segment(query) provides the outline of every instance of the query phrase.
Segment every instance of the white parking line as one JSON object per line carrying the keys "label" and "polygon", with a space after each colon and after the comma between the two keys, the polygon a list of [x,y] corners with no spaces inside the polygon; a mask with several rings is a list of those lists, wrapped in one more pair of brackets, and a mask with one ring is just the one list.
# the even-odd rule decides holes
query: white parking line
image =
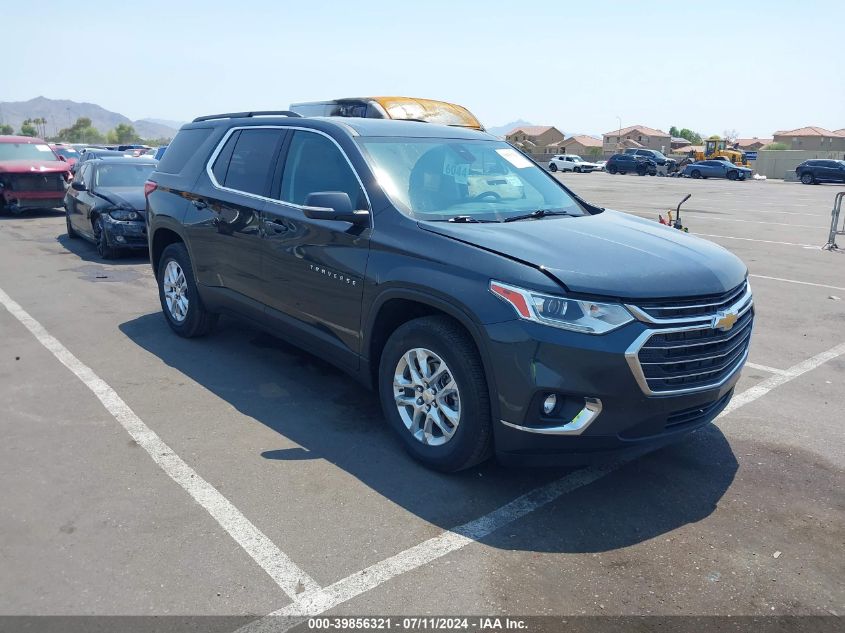
{"label": "white parking line", "polygon": [[811,286],[831,289],[845,291],[845,287],[840,287],[824,284],[781,278],[769,276],[752,274],[748,276],[758,278],[798,284]]}
{"label": "white parking line", "polygon": [[735,396],[719,416],[720,419],[741,407],[765,395],[771,390],[796,378],[845,353],[845,342],[799,363],[771,377]]}
{"label": "white parking line", "polygon": [[297,592],[318,590],[318,585],[237,509],[233,504],[182,460],[164,441],[141,420],[109,385],[76,357],[18,304],[0,288],[0,304],[31,332],[36,339],[89,388],[109,412],[172,480],[176,482],[221,525],[246,552],[276,583],[290,598],[295,599]]}
{"label": "white parking line", "polygon": [[821,246],[818,244],[815,245],[809,244],[794,243],[788,242],[767,240],[730,236],[694,232],[693,234],[698,236],[737,240],[755,242],[774,244],[794,246],[820,250]]}
{"label": "white parking line", "polygon": [[[379,562],[323,588],[301,593],[291,604],[241,628],[238,633],[260,633],[279,630],[275,618],[283,616],[305,617],[319,615],[388,581],[395,577],[423,566],[486,536],[499,529],[554,501],[563,495],[590,484],[613,472],[641,455],[634,455],[602,466],[595,466],[574,472],[524,495],[498,509],[471,522],[455,528]],[[817,355],[767,379],[761,383],[735,396],[719,418],[766,395],[771,390],[845,353],[845,342],[832,349]],[[290,628],[297,623],[288,623]]]}
{"label": "white parking line", "polygon": [[789,371],[755,363],[750,362],[746,362],[746,366],[755,369],[771,373],[786,375],[789,375]]}

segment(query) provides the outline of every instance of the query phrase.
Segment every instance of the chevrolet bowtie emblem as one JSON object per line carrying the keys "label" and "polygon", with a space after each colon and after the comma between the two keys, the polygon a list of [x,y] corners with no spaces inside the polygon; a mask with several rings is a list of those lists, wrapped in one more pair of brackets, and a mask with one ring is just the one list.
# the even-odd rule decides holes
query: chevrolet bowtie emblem
{"label": "chevrolet bowtie emblem", "polygon": [[718,329],[725,332],[731,329],[738,319],[738,313],[731,311],[720,311],[713,317],[713,328]]}

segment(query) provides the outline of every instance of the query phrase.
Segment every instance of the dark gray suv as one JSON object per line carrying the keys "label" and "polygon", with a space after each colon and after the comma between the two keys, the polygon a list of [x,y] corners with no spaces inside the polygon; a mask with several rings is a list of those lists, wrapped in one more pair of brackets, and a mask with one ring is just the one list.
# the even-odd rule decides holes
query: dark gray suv
{"label": "dark gray suv", "polygon": [[287,113],[242,113],[199,118],[181,129],[146,185],[149,246],[165,320],[177,335],[191,337],[209,333],[220,314],[235,315],[332,362],[378,392],[385,417],[409,452],[427,466],[447,472],[465,468],[495,453],[502,461],[535,464],[587,461],[633,447],[665,443],[710,422],[727,405],[748,353],[754,311],[744,263],[719,246],[653,222],[589,204],[507,143],[483,132],[410,121],[300,117]]}

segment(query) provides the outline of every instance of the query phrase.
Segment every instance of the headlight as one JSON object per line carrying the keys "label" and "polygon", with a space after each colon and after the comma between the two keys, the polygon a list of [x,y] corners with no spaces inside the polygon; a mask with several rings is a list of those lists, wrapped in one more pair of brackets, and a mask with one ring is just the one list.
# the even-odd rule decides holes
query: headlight
{"label": "headlight", "polygon": [[574,299],[540,293],[494,281],[490,281],[490,291],[511,305],[516,311],[520,318],[564,329],[593,334],[604,334],[634,320],[633,316],[621,305]]}
{"label": "headlight", "polygon": [[136,211],[123,209],[117,209],[119,210],[114,210],[109,213],[112,218],[116,220],[126,221],[131,220],[136,220],[140,218],[140,215]]}

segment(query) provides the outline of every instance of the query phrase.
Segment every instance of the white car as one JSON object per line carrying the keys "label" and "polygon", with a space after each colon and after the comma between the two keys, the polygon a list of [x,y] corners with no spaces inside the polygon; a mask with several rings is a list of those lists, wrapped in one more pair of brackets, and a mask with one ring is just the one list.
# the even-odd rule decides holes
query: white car
{"label": "white car", "polygon": [[583,172],[588,173],[594,170],[599,170],[600,166],[594,163],[584,161],[580,156],[576,155],[565,154],[553,156],[549,163],[549,170],[553,172],[559,171],[572,171],[580,173]]}

